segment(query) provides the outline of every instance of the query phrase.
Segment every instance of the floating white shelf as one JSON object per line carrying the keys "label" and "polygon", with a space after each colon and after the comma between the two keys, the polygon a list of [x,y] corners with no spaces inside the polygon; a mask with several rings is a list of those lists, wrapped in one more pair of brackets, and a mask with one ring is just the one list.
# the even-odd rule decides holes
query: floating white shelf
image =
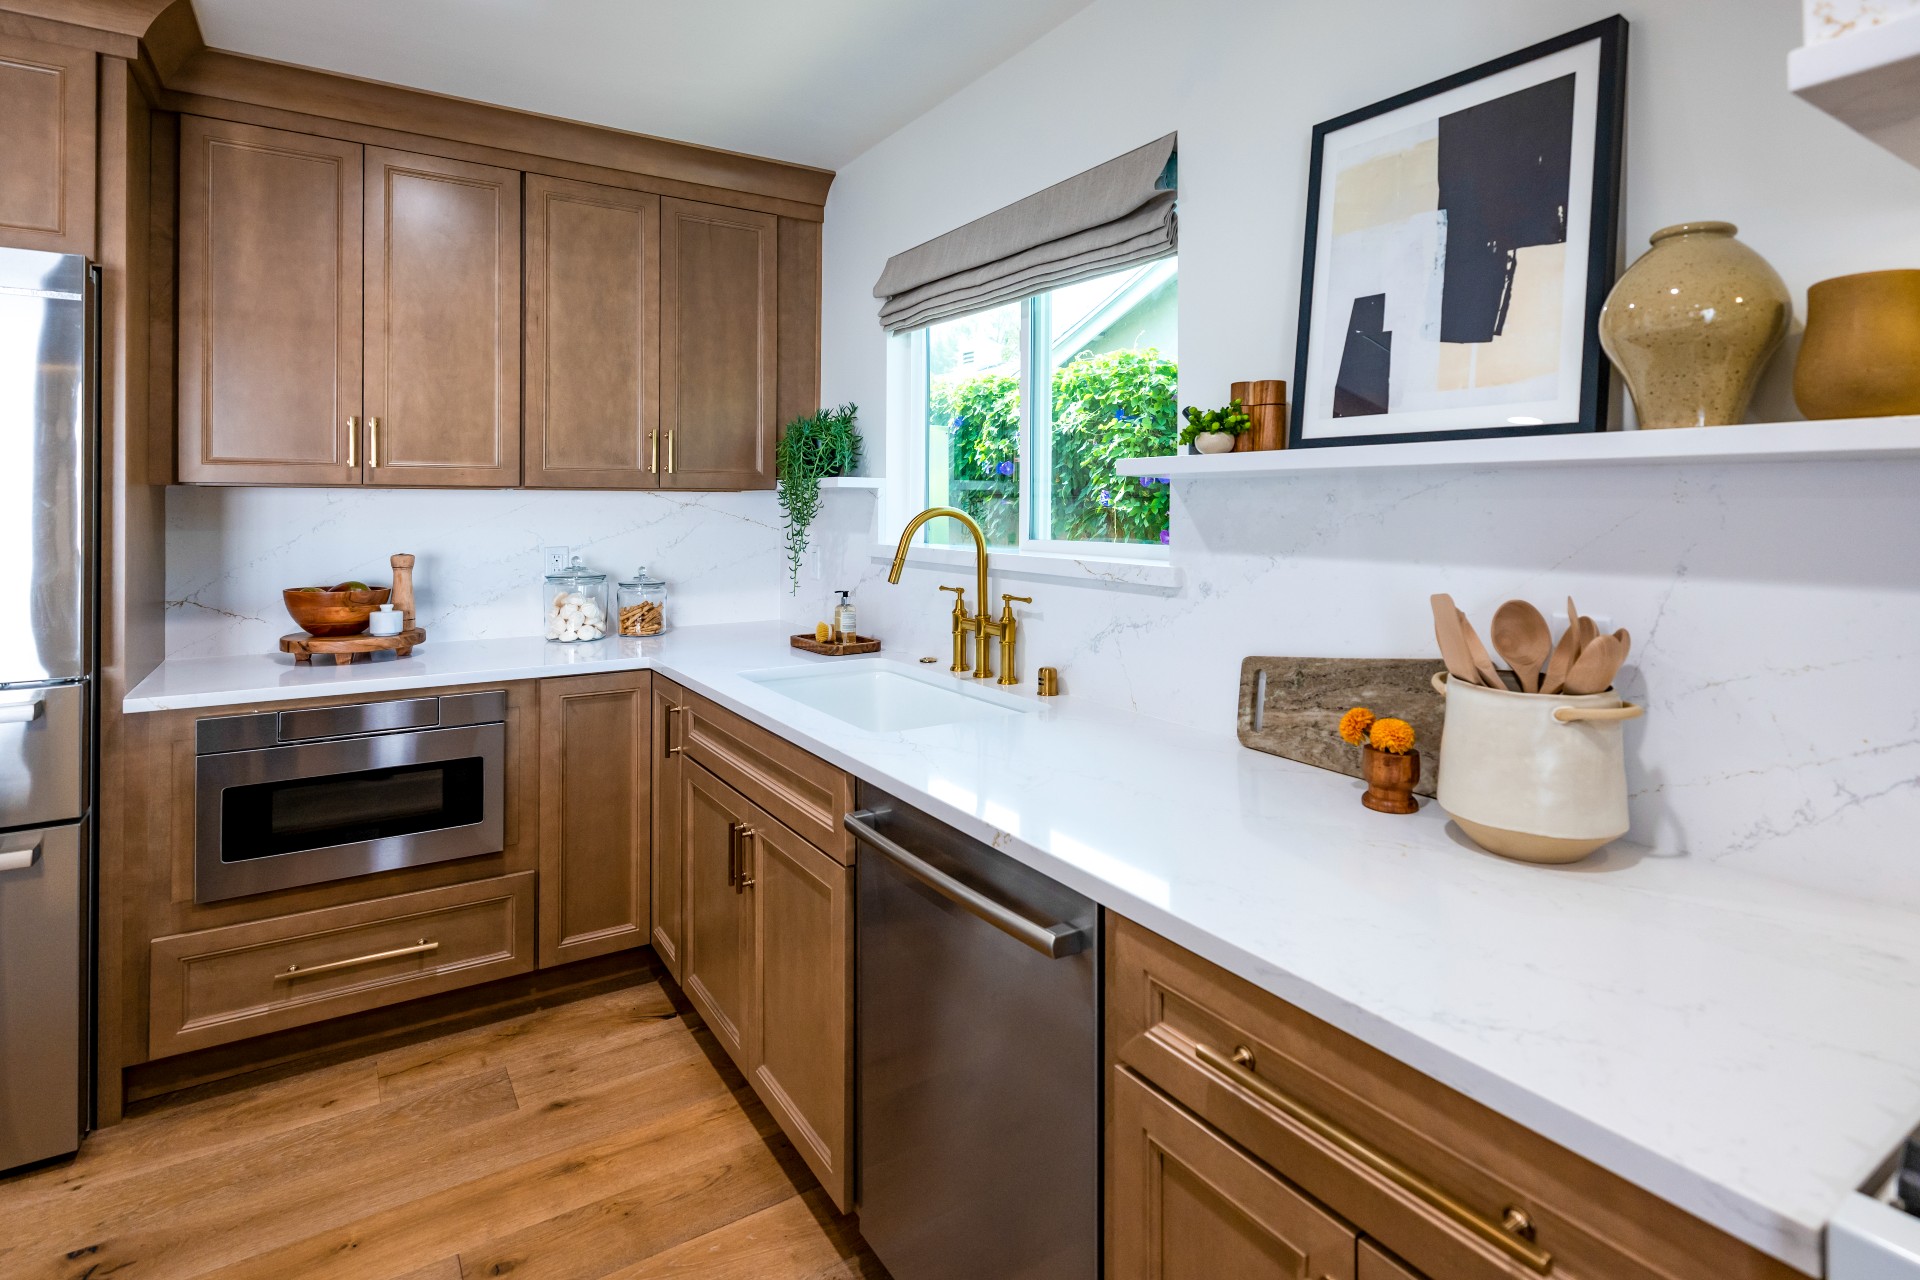
{"label": "floating white shelf", "polygon": [[1920,459],[1920,417],[1883,418],[1748,424],[1736,426],[1292,449],[1262,452],[1123,459],[1117,466],[1122,475],[1188,479],[1218,479],[1324,471],[1399,468],[1501,469],[1566,466],[1847,460]]}
{"label": "floating white shelf", "polygon": [[1920,14],[1913,14],[1791,51],[1788,62],[1788,83],[1794,93],[1909,162],[1920,166]]}
{"label": "floating white shelf", "polygon": [[819,482],[822,489],[877,490],[884,484],[884,477],[843,476],[824,478]]}

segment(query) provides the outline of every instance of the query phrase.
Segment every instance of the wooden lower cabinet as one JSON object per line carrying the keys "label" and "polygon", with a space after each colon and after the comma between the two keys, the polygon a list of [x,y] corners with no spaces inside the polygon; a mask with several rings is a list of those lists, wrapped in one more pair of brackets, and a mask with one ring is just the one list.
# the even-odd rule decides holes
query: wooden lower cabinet
{"label": "wooden lower cabinet", "polygon": [[1110,1076],[1112,1125],[1109,1150],[1111,1238],[1107,1274],[1113,1280],[1354,1280],[1357,1238],[1353,1230],[1123,1067]]}
{"label": "wooden lower cabinet", "polygon": [[156,939],[150,946],[150,1055],[156,1058],[212,1046],[529,971],[533,968],[535,876],[523,873]]}
{"label": "wooden lower cabinet", "polygon": [[650,932],[651,902],[652,683],[649,671],[545,680],[540,685],[541,762],[540,851],[540,963],[543,967],[645,945]]}
{"label": "wooden lower cabinet", "polygon": [[700,767],[688,765],[682,771],[681,816],[687,885],[683,988],[741,1070],[749,1070],[754,1054],[753,930],[752,901],[739,882],[741,832],[753,828],[753,806]]}
{"label": "wooden lower cabinet", "polygon": [[844,1209],[851,1205],[851,1179],[853,954],[852,945],[853,893],[852,870],[811,846],[776,821],[757,822],[744,851],[754,915],[753,981],[758,1022],[751,1078],[755,1088],[835,1202]]}
{"label": "wooden lower cabinet", "polygon": [[852,1205],[852,871],[800,837],[697,763],[682,761],[680,812],[686,881],[683,988],[837,1205],[847,1211]]}
{"label": "wooden lower cabinet", "polygon": [[1426,1280],[1421,1275],[1407,1267],[1370,1240],[1361,1239],[1358,1246],[1357,1280]]}
{"label": "wooden lower cabinet", "polygon": [[650,762],[653,802],[651,825],[652,890],[651,899],[651,942],[660,960],[674,981],[684,983],[682,962],[685,912],[685,860],[681,829],[681,782],[686,694],[678,685],[655,674],[651,699],[651,739]]}

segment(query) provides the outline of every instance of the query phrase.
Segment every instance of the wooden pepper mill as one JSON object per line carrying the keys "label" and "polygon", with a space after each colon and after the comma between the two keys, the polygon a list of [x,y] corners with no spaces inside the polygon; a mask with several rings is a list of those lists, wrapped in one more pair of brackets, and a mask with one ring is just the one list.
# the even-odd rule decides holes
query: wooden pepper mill
{"label": "wooden pepper mill", "polygon": [[411,631],[414,627],[415,603],[413,580],[414,555],[409,553],[397,553],[389,557],[393,580],[391,591],[390,602],[395,609],[403,614],[403,631]]}
{"label": "wooden pepper mill", "polygon": [[1287,443],[1286,384],[1284,380],[1269,379],[1231,383],[1229,398],[1240,401],[1251,422],[1250,429],[1236,438],[1234,452],[1283,450]]}

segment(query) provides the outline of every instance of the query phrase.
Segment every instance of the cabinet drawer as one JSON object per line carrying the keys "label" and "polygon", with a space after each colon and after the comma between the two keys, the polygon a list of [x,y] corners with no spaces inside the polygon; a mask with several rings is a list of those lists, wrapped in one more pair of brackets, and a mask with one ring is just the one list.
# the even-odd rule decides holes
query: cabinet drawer
{"label": "cabinet drawer", "polygon": [[688,695],[684,712],[684,753],[802,837],[843,864],[853,862],[852,838],[841,827],[841,817],[853,807],[851,780],[844,773],[772,733],[700,697]]}
{"label": "cabinet drawer", "polygon": [[[1713,1276],[1774,1279],[1794,1274],[1779,1263],[1369,1046],[1130,922],[1109,915],[1108,1052],[1410,1265],[1438,1280],[1552,1276],[1614,1280]],[[1502,1230],[1509,1209],[1523,1214],[1534,1230],[1531,1241]]]}
{"label": "cabinet drawer", "polygon": [[150,1054],[158,1058],[527,972],[534,966],[535,875],[524,873],[153,940],[150,955]]}

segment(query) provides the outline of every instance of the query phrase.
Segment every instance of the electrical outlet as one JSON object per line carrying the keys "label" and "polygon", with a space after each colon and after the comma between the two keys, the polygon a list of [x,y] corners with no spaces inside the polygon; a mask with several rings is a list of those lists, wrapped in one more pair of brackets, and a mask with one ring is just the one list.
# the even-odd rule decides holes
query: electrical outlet
{"label": "electrical outlet", "polygon": [[568,568],[570,561],[570,548],[566,546],[545,546],[540,548],[542,571],[543,576],[563,572]]}

